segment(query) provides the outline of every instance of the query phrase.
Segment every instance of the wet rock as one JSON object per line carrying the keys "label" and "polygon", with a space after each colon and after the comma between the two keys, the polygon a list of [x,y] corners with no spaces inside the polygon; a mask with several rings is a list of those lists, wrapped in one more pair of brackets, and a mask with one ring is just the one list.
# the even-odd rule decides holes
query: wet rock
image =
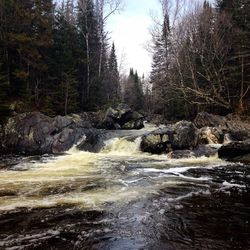
{"label": "wet rock", "polygon": [[200,112],[197,116],[194,122],[197,127],[201,129],[201,140],[203,140],[203,143],[207,141],[207,143],[215,143],[213,142],[223,143],[223,135],[227,135],[231,140],[236,141],[242,141],[247,140],[250,136],[250,123],[249,118],[244,117],[240,117],[236,115],[230,114],[224,117],[222,116],[210,114],[205,112]]}
{"label": "wet rock", "polygon": [[97,112],[84,112],[82,113],[76,114],[72,114],[68,116],[74,123],[80,127],[89,128],[96,127],[99,122],[101,118],[99,117],[99,113]]}
{"label": "wet rock", "polygon": [[72,147],[76,143],[86,134],[87,129],[83,127],[78,123],[76,123],[72,117],[66,117],[58,116],[54,118],[51,118],[42,114],[38,112],[33,112],[31,113],[26,113],[22,114],[9,118],[6,124],[3,128],[3,131],[1,141],[1,151],[9,153],[30,155],[34,155],[56,153],[61,153],[66,151]]}
{"label": "wet rock", "polygon": [[193,123],[186,121],[182,121],[173,125],[169,125],[168,127],[154,131],[142,137],[141,148],[142,152],[148,152],[158,154],[169,152],[176,150],[180,150],[189,149],[197,146],[198,132],[197,128],[195,127]]}
{"label": "wet rock", "polygon": [[169,153],[168,152],[168,156],[172,159],[178,159],[187,158],[191,158],[195,157],[195,155],[193,151],[191,150],[176,150],[174,151],[173,151]]}
{"label": "wet rock", "polygon": [[171,130],[165,129],[160,129],[162,130],[158,130],[151,133],[142,137],[141,148],[142,151],[144,152],[148,152],[154,154],[159,154],[169,152],[171,151],[170,136],[171,138],[173,137],[172,132]]}
{"label": "wet rock", "polygon": [[228,144],[223,146],[219,149],[218,154],[221,159],[225,159],[225,160],[241,162],[246,163],[250,163],[250,141],[248,138],[248,140],[240,142],[232,142]]}
{"label": "wet rock", "polygon": [[84,138],[83,139],[77,146],[78,149],[84,151],[92,152],[96,153],[100,151],[105,145],[105,141],[108,137],[108,133],[107,133],[103,130],[91,130],[87,131]]}
{"label": "wet rock", "polygon": [[218,148],[213,147],[209,145],[199,145],[198,147],[192,150],[175,150],[169,153],[168,156],[173,159],[191,158],[206,156],[204,157],[210,157],[216,155],[218,151]]}
{"label": "wet rock", "polygon": [[197,128],[195,127],[193,123],[186,121],[182,121],[173,125],[174,137],[173,144],[173,148],[176,149],[183,149],[192,148],[197,146],[198,132]]}
{"label": "wet rock", "polygon": [[119,104],[117,107],[108,109],[104,118],[102,122],[100,123],[99,127],[103,129],[113,130],[120,129],[126,129],[130,130],[135,129],[140,129],[144,127],[143,122],[143,115],[142,115],[137,112],[132,110],[128,105],[124,104]]}
{"label": "wet rock", "polygon": [[224,140],[225,135],[222,129],[218,127],[203,127],[205,128],[201,128],[199,132],[199,138],[198,140],[200,144],[221,144],[225,141]]}

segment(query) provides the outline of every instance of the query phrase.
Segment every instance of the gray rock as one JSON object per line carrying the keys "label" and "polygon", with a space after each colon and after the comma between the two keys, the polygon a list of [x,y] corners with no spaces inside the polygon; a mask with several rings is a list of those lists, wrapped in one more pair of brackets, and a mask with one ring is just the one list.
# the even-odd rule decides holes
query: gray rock
{"label": "gray rock", "polygon": [[223,159],[231,161],[237,161],[246,163],[250,163],[249,159],[250,151],[250,139],[247,140],[239,142],[232,142],[228,144],[223,146],[219,149],[218,154],[221,159]]}
{"label": "gray rock", "polygon": [[182,121],[170,126],[166,127],[167,128],[157,130],[147,134],[142,137],[141,148],[142,152],[149,152],[155,154],[167,153],[176,150],[180,150],[191,149],[197,146],[198,138],[198,131],[194,124],[190,122],[186,121]]}
{"label": "gray rock", "polygon": [[194,121],[194,125],[195,124],[197,128],[208,127],[227,127],[227,125],[226,118],[221,116],[217,115],[210,114],[206,112],[200,112],[196,117]]}
{"label": "gray rock", "polygon": [[218,127],[204,127],[199,130],[199,139],[198,137],[199,144],[221,144],[225,141],[224,140],[225,135],[222,129]]}
{"label": "gray rock", "polygon": [[58,116],[54,118],[51,118],[42,114],[38,112],[34,112],[30,113],[26,113],[22,114],[9,118],[6,124],[3,128],[3,131],[1,139],[1,150],[2,152],[18,154],[34,155],[56,153],[61,153],[66,151],[72,147],[76,143],[85,135],[87,129],[82,127],[75,123],[73,119],[69,117]]}
{"label": "gray rock", "polygon": [[199,145],[198,147],[192,150],[175,150],[169,153],[168,156],[173,159],[190,158],[206,156],[204,157],[210,157],[216,155],[218,151],[218,148],[215,148],[209,145]]}
{"label": "gray rock", "polygon": [[128,105],[124,104],[119,104],[117,107],[113,108],[109,108],[106,112],[105,116],[103,120],[99,126],[99,128],[111,130],[124,129],[131,130],[136,129],[140,129],[144,127],[143,120],[144,116],[137,112],[132,110]]}
{"label": "gray rock", "polygon": [[250,123],[249,119],[235,115],[230,114],[224,117],[222,116],[210,114],[205,112],[200,112],[197,116],[194,122],[197,127],[201,129],[199,139],[200,143],[223,143],[226,139],[225,137],[226,133],[228,138],[233,141],[242,141],[247,140],[250,136]]}

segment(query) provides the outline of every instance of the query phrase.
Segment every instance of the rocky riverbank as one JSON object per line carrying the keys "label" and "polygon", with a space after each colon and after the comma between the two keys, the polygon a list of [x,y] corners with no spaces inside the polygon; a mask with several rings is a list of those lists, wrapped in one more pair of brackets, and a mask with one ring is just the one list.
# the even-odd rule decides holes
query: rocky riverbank
{"label": "rocky riverbank", "polygon": [[[75,114],[67,116],[57,116],[52,118],[38,112],[20,114],[9,118],[5,126],[1,129],[0,136],[1,139],[0,148],[1,153],[30,155],[53,154],[58,154],[63,153],[75,145],[80,149],[86,151],[98,152],[103,146],[105,140],[109,139],[110,135],[109,130],[131,130],[143,128],[143,124],[144,116],[134,111],[126,105],[121,104],[114,108],[109,108],[104,114],[96,113],[89,113]],[[168,153],[170,157],[175,158],[205,156],[211,156],[219,152],[219,157],[228,160],[241,161],[249,163],[250,146],[250,125],[249,120],[245,120],[237,116],[229,115],[225,117],[209,114],[204,112],[198,114],[196,118],[193,122],[187,121],[183,121],[173,124],[169,124],[150,132],[146,130],[138,135],[141,139],[140,151],[155,154],[161,154]],[[136,136],[129,139],[136,140]]]}

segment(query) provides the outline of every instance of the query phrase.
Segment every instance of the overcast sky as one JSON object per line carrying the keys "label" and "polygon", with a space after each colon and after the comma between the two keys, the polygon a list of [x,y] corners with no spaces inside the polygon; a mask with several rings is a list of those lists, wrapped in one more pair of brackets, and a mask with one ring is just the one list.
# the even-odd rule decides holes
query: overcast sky
{"label": "overcast sky", "polygon": [[157,9],[158,5],[158,0],[124,0],[124,10],[118,14],[112,16],[109,20],[107,28],[111,33],[110,35],[112,40],[115,42],[117,49],[117,54],[119,62],[123,57],[123,65],[126,69],[132,67],[138,70],[138,71],[141,76],[144,72],[146,74],[150,71],[151,63],[151,55],[146,51],[146,45],[147,41],[150,41],[150,36],[149,29],[152,23],[150,15],[150,10]]}
{"label": "overcast sky", "polygon": [[[117,52],[118,60],[120,61],[122,56],[124,63],[124,67],[128,69],[131,67],[138,70],[138,71],[141,76],[144,72],[145,75],[149,74],[151,67],[151,56],[146,49],[146,44],[150,41],[151,37],[149,31],[149,29],[152,24],[152,20],[150,16],[150,12],[159,10],[159,4],[158,0],[123,0],[124,4],[124,10],[118,14],[112,16],[108,21],[107,30],[111,32],[110,34],[111,38],[115,43],[117,48]],[[188,0],[192,3],[196,0]]]}

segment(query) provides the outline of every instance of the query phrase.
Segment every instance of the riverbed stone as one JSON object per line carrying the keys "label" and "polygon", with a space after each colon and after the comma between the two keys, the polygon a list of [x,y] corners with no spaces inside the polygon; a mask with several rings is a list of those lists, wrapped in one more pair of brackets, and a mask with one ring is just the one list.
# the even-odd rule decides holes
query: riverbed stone
{"label": "riverbed stone", "polygon": [[250,153],[250,139],[247,140],[238,142],[232,142],[226,145],[224,145],[219,149],[218,154],[221,159],[223,159],[231,161],[237,161],[250,164],[250,157],[249,159]]}
{"label": "riverbed stone", "polygon": [[198,140],[199,144],[220,144],[224,143],[224,139],[225,135],[222,129],[218,127],[204,127],[199,130],[199,136]]}
{"label": "riverbed stone", "polygon": [[241,117],[234,114],[230,114],[226,116],[214,115],[206,112],[202,112],[197,115],[194,122],[197,128],[201,129],[201,136],[208,141],[214,141],[219,143],[223,143],[222,134],[228,134],[232,141],[242,141],[247,140],[250,136],[250,119],[247,117]]}
{"label": "riverbed stone", "polygon": [[124,104],[120,104],[113,108],[111,106],[106,112],[105,116],[102,122],[100,123],[99,128],[111,130],[123,129],[130,130],[136,129],[140,129],[144,127],[143,121],[145,117],[141,114],[131,109],[128,105]]}
{"label": "riverbed stone", "polygon": [[180,150],[191,149],[197,146],[198,138],[198,131],[194,124],[190,122],[186,121],[182,121],[175,124],[166,127],[161,129],[156,130],[147,134],[142,137],[141,148],[143,152],[155,153],[157,154],[166,153],[170,152],[174,150]]}

